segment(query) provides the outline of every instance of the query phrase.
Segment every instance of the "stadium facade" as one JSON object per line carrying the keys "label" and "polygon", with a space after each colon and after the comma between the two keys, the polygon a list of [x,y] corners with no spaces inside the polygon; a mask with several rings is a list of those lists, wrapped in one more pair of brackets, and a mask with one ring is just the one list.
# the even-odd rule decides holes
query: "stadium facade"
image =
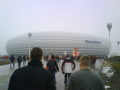
{"label": "stadium facade", "polygon": [[66,52],[68,54],[72,54],[74,48],[78,48],[78,50],[80,53],[80,55],[98,55],[107,56],[109,53],[110,49],[110,45],[108,40],[98,37],[79,33],[77,32],[34,32],[36,33],[32,33],[31,40],[28,36],[28,34],[26,34],[15,37],[7,42],[6,48],[9,55],[13,54],[16,55],[28,55],[29,53],[29,44],[31,48],[35,47],[39,47],[43,49],[44,55],[54,54],[57,55],[62,55]]}

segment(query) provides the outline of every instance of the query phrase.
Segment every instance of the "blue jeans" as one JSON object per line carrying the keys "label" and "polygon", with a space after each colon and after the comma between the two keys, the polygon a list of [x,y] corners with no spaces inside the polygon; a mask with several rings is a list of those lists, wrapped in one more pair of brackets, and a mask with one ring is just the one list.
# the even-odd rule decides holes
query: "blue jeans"
{"label": "blue jeans", "polygon": [[14,68],[15,66],[14,61],[10,61],[10,68]]}

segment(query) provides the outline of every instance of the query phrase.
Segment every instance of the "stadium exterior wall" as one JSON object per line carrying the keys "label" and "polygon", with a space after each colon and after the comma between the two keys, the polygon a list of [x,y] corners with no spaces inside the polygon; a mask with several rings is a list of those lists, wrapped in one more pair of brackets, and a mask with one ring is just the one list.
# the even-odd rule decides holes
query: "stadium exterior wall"
{"label": "stadium exterior wall", "polygon": [[16,55],[28,55],[29,53],[29,42],[31,48],[35,47],[39,47],[43,49],[44,55],[55,54],[64,54],[65,51],[68,54],[72,54],[74,48],[78,48],[78,52],[79,51],[81,55],[98,55],[107,56],[109,54],[110,46],[109,41],[99,37],[87,35],[76,32],[35,32],[37,33],[32,33],[31,39],[29,39],[28,34],[26,34],[15,37],[7,42],[6,48],[9,55],[13,54]]}

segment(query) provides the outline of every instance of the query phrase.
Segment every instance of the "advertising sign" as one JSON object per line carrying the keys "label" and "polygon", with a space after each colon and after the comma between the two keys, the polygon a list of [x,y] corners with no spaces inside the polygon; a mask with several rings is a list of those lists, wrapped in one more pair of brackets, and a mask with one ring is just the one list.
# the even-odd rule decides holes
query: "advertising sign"
{"label": "advertising sign", "polygon": [[79,54],[78,48],[74,48],[73,51],[73,56],[79,56],[80,52]]}

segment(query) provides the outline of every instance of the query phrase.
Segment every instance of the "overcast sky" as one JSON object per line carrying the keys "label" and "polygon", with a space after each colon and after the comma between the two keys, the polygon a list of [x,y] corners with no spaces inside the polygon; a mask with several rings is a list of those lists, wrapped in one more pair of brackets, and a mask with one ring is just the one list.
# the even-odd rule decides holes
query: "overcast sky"
{"label": "overcast sky", "polygon": [[82,33],[86,33],[92,35],[99,36],[108,39],[108,30],[106,26],[107,22],[112,22],[113,26],[111,32],[112,52],[117,52],[118,47],[116,42],[120,40],[120,0],[0,0],[0,54],[6,54],[6,42],[10,39],[18,35],[24,34],[29,32],[44,31],[76,31]]}

